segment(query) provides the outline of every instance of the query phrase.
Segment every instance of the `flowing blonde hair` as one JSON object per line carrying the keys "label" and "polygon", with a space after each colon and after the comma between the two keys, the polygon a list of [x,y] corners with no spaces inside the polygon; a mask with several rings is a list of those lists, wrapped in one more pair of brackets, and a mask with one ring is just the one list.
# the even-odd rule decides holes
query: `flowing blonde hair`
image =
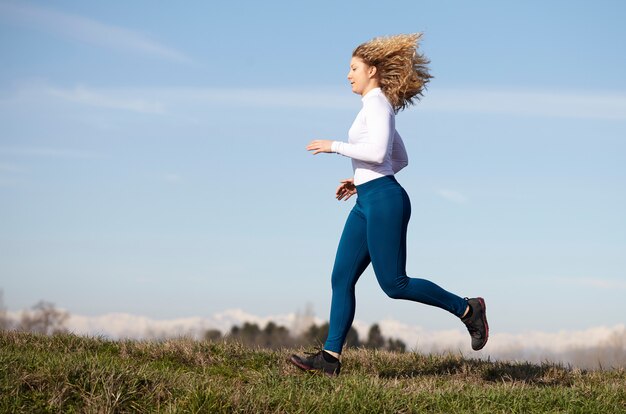
{"label": "flowing blonde hair", "polygon": [[360,58],[368,65],[376,67],[381,89],[390,102],[396,113],[415,103],[414,99],[419,100],[426,85],[432,77],[429,73],[427,64],[431,62],[422,54],[418,53],[418,43],[423,33],[414,33],[382,37],[377,37],[356,47],[353,52],[352,56]]}

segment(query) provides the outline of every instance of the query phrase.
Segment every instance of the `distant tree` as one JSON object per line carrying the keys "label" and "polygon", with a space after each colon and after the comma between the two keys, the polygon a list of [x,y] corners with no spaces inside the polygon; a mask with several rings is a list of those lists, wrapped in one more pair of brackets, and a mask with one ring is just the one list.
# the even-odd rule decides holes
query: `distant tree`
{"label": "distant tree", "polygon": [[388,338],[387,342],[386,349],[393,352],[404,353],[406,350],[406,344],[402,341],[399,339]]}
{"label": "distant tree", "polygon": [[0,330],[7,330],[11,328],[11,322],[8,317],[6,308],[4,305],[3,292],[4,291],[0,289]]}
{"label": "distant tree", "polygon": [[273,349],[293,346],[295,343],[294,339],[291,336],[289,330],[285,327],[274,324],[276,323],[269,321],[263,331],[263,341],[262,346]]}
{"label": "distant tree", "polygon": [[[321,347],[326,340],[329,330],[329,323],[327,322],[320,326],[311,325],[307,331],[301,336],[301,342],[306,346],[317,346]],[[358,347],[360,344],[358,333],[352,326],[348,332],[345,342],[345,347]]]}
{"label": "distant tree", "polygon": [[45,334],[47,335],[57,333],[68,332],[64,325],[69,317],[69,313],[56,309],[53,303],[41,301],[32,307],[32,311],[25,311],[22,313],[18,329],[29,332]]}
{"label": "distant tree", "polygon": [[326,323],[318,327],[316,324],[312,324],[302,335],[301,340],[305,346],[322,346],[328,334],[330,324]]}
{"label": "distant tree", "polygon": [[381,349],[385,347],[385,339],[382,334],[380,328],[378,324],[373,324],[370,328],[368,335],[367,341],[364,345],[368,348],[375,349]]}
{"label": "distant tree", "polygon": [[228,340],[240,342],[244,345],[251,347],[260,347],[274,349],[294,346],[296,343],[295,339],[291,337],[289,330],[285,327],[279,326],[275,323],[270,321],[262,331],[257,324],[245,322],[241,327],[237,326],[233,326],[228,336]]}
{"label": "distant tree", "polygon": [[253,323],[245,322],[242,327],[236,326],[232,326],[229,337],[232,340],[238,341],[247,346],[254,346],[258,345],[259,339],[261,335],[261,330],[258,325]]}
{"label": "distant tree", "polygon": [[[241,326],[233,326],[225,339],[239,342],[246,346],[267,348],[272,349],[297,346],[311,346],[322,347],[327,338],[329,330],[329,322],[320,325],[312,324],[302,333],[295,338],[286,327],[280,326],[270,320],[262,330],[257,324],[246,322]],[[405,352],[406,346],[402,341],[395,339],[385,339],[382,335],[379,325],[375,323],[369,330],[367,341],[362,343],[359,338],[358,332],[352,326],[348,331],[345,342],[345,347],[355,347],[364,346],[374,349],[387,349],[398,352]],[[221,338],[219,331],[214,330],[205,332],[205,340],[215,340]]]}
{"label": "distant tree", "polygon": [[271,321],[267,323],[263,331],[264,334],[271,337],[272,336],[279,330],[279,328],[277,324]]}
{"label": "distant tree", "polygon": [[216,329],[210,329],[204,332],[204,340],[212,342],[218,341],[223,338],[222,337],[222,332]]}
{"label": "distant tree", "polygon": [[258,340],[261,335],[261,330],[258,325],[254,323],[250,323],[246,322],[241,329],[240,334],[245,343],[252,345],[256,344]]}
{"label": "distant tree", "polygon": [[350,327],[350,328],[346,337],[345,346],[348,347],[357,347],[361,346],[361,345],[358,334],[354,327]]}

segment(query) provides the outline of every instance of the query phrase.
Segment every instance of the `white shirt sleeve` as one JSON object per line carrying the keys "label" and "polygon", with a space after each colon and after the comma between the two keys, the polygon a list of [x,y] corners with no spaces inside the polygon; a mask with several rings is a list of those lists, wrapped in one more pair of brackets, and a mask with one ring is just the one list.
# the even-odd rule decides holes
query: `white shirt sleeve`
{"label": "white shirt sleeve", "polygon": [[408,165],[408,155],[405,148],[403,141],[398,133],[396,134],[394,139],[391,157],[393,171],[396,173],[398,172]]}
{"label": "white shirt sleeve", "polygon": [[388,107],[382,102],[378,100],[373,99],[366,101],[363,108],[367,127],[368,141],[353,144],[337,141],[333,141],[331,149],[332,151],[351,158],[358,160],[380,164],[383,162],[387,153],[389,144],[393,137],[395,130],[395,117]]}

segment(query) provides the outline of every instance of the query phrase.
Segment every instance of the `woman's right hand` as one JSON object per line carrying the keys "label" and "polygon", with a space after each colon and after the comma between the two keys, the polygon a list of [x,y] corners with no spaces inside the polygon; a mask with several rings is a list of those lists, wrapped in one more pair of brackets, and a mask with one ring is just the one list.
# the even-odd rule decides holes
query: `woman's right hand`
{"label": "woman's right hand", "polygon": [[341,184],[337,187],[336,192],[336,196],[337,200],[342,200],[347,201],[352,195],[356,194],[356,187],[353,179],[345,179],[340,181]]}

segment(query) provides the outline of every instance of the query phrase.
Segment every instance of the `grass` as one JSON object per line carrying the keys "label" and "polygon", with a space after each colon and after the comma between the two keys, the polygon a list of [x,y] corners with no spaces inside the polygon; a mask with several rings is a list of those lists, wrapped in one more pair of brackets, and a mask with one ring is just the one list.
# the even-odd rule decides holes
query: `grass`
{"label": "grass", "polygon": [[623,369],[611,371],[581,371],[549,363],[538,365],[527,363],[486,361],[455,355],[400,354],[360,349],[347,350],[344,354],[342,375],[337,378],[305,373],[287,363],[286,359],[294,350],[269,351],[260,349],[252,350],[235,343],[215,343],[181,339],[161,341],[116,341],[67,335],[44,336],[10,331],[0,331],[0,412],[15,413],[48,412],[74,412],[113,413],[135,412],[228,413],[232,412],[321,413],[408,413],[430,412],[453,413],[522,413],[545,412],[572,413],[626,413],[626,373]]}

